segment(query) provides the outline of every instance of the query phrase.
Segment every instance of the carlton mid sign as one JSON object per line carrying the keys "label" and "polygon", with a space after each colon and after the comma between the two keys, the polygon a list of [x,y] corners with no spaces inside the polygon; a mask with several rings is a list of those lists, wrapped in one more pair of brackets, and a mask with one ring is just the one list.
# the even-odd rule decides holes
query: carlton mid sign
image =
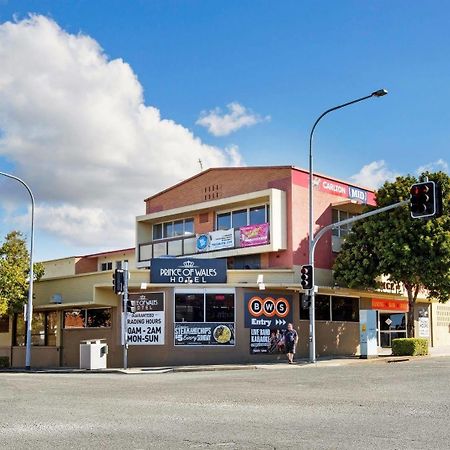
{"label": "carlton mid sign", "polygon": [[244,295],[245,313],[245,328],[272,328],[283,329],[287,328],[287,324],[292,321],[292,296],[278,296],[274,294],[262,295],[255,293],[248,293]]}
{"label": "carlton mid sign", "polygon": [[151,260],[151,268],[150,279],[151,283],[188,284],[226,283],[227,279],[226,259],[200,259],[190,258],[176,259],[156,258]]}

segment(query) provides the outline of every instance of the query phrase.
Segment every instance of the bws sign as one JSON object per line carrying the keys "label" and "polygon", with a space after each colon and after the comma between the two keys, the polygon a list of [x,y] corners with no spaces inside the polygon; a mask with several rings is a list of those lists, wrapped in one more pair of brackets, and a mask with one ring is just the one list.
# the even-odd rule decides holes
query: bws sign
{"label": "bws sign", "polygon": [[244,295],[245,315],[245,328],[271,328],[286,329],[289,322],[292,322],[292,296],[288,295],[284,296],[280,296],[276,294],[270,294],[262,296],[258,293],[248,293]]}

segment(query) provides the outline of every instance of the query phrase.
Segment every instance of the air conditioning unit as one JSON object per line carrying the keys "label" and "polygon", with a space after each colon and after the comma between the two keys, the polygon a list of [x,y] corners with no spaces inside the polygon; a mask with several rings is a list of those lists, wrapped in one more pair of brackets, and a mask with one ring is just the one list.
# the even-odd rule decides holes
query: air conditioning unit
{"label": "air conditioning unit", "polygon": [[61,304],[62,302],[62,295],[58,293],[52,294],[50,302],[56,304]]}

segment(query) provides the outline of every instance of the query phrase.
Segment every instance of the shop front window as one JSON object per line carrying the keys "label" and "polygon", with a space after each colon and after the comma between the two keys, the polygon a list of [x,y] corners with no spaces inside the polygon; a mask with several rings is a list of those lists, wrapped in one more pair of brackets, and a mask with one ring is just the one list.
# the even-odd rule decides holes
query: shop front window
{"label": "shop front window", "polygon": [[206,294],[206,322],[234,322],[234,294]]}
{"label": "shop front window", "polygon": [[[57,314],[56,310],[51,312],[37,312],[33,314],[31,329],[31,341],[34,346],[56,346],[57,324]],[[26,343],[26,328],[23,314],[16,314],[14,318],[15,325],[14,328],[14,346],[24,346]]]}
{"label": "shop front window", "polygon": [[[338,321],[359,322],[359,304],[358,299],[354,298],[323,295],[315,295],[315,320],[332,321]],[[309,311],[309,307],[305,309],[300,301],[300,320],[310,320]]]}
{"label": "shop front window", "polygon": [[204,322],[204,294],[194,294],[196,293],[188,294],[180,293],[175,295],[175,322]]}
{"label": "shop front window", "polygon": [[0,316],[0,333],[8,333],[9,331],[9,316]]}
{"label": "shop front window", "polygon": [[315,298],[315,319],[318,320],[329,321],[331,320],[330,313],[330,297],[325,295],[317,295]]}
{"label": "shop front window", "polygon": [[234,293],[218,293],[204,292],[199,292],[185,293],[183,292],[175,293],[175,322],[234,322],[235,314],[235,298]]}
{"label": "shop front window", "polygon": [[91,309],[73,309],[64,311],[64,328],[67,329],[90,328],[111,328],[111,308],[93,308]]}
{"label": "shop front window", "polygon": [[358,299],[345,297],[340,297],[332,296],[332,321],[344,321],[359,322],[359,312]]}

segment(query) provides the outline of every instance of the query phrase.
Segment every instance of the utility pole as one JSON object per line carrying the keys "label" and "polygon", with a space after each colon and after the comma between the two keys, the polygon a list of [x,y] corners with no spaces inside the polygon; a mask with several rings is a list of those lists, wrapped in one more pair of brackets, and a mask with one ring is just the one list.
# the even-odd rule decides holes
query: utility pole
{"label": "utility pole", "polygon": [[127,321],[128,289],[129,273],[128,266],[128,262],[125,260],[123,268],[123,277],[124,277],[122,301],[123,307],[123,346],[124,344],[123,353],[123,364],[125,370],[128,366],[128,338]]}

